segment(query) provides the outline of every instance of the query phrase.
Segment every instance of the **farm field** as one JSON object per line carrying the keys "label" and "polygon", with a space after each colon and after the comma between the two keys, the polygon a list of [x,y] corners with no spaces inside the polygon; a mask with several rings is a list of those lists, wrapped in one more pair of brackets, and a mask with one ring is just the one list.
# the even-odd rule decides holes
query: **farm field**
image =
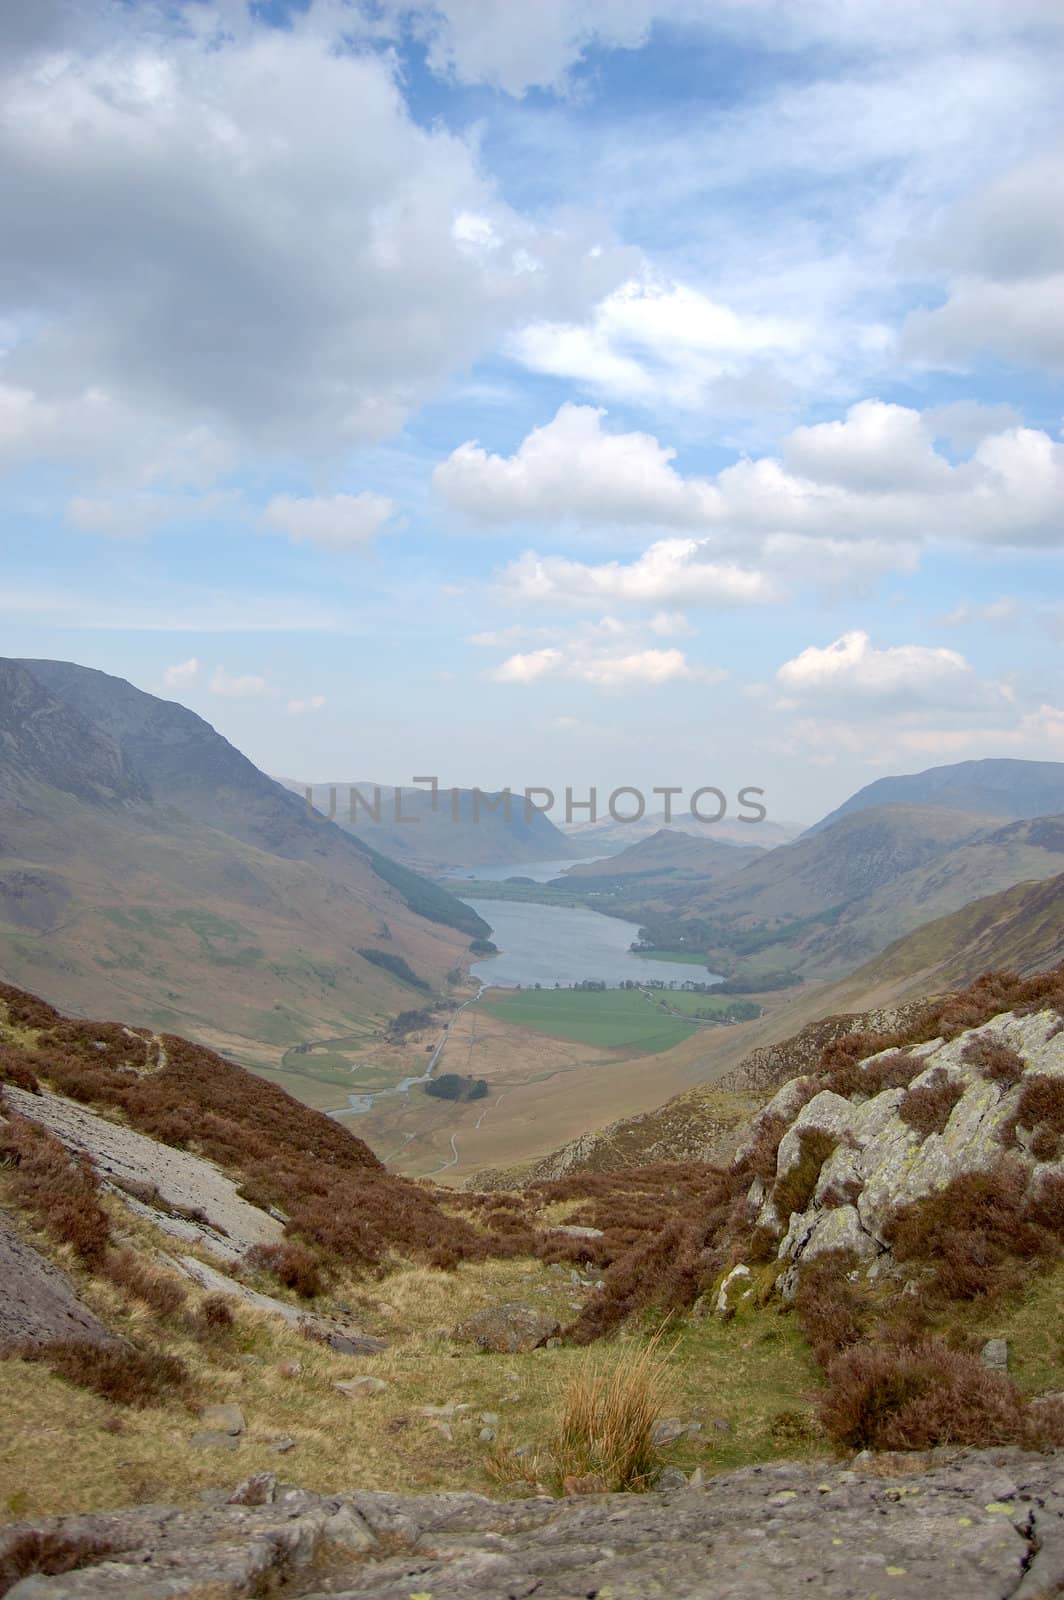
{"label": "farm field", "polygon": [[696,1025],[664,1014],[654,999],[637,990],[584,991],[547,989],[506,992],[479,1003],[482,1010],[502,1021],[556,1037],[608,1049],[632,1049],[646,1055],[669,1050],[689,1037]]}

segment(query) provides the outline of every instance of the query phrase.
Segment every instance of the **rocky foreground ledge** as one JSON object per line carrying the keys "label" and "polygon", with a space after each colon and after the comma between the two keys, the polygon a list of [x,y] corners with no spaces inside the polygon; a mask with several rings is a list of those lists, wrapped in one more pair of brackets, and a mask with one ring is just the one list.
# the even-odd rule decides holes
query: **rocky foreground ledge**
{"label": "rocky foreground ledge", "polygon": [[[413,1496],[366,1492],[322,1496],[279,1485],[265,1474],[242,1485],[232,1501],[191,1510],[157,1506],[21,1523],[0,1530],[0,1573],[11,1600],[212,1600],[266,1595],[316,1600],[373,1596],[380,1600],[655,1600],[928,1600],[1043,1600],[1064,1593],[1064,1453],[1041,1455],[998,1449],[924,1458],[859,1458],[849,1470],[836,1463],[783,1463],[745,1469],[675,1492],[500,1503],[466,1493]],[[76,1561],[79,1569],[57,1574],[56,1563]],[[51,1563],[51,1577],[32,1570]]]}

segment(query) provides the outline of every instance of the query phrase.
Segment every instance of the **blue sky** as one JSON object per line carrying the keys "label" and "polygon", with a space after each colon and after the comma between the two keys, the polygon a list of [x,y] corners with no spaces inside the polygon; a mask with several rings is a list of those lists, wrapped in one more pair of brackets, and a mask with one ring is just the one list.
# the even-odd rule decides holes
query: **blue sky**
{"label": "blue sky", "polygon": [[0,490],[4,503],[0,617],[5,653],[75,658],[192,705],[269,771],[305,778],[564,786],[762,785],[772,815],[809,821],[874,776],[989,754],[1063,760],[1064,322],[1064,18],[1057,3],[881,0],[547,0],[273,4],[43,0],[6,18],[0,50]]}

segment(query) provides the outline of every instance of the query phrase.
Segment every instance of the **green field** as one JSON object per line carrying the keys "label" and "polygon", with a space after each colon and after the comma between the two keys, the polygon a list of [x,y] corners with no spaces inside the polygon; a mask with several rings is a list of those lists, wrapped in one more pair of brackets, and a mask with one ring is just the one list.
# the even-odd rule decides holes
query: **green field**
{"label": "green field", "polygon": [[639,958],[654,961],[664,961],[672,963],[690,964],[708,970],[707,960],[703,954],[690,951],[663,950],[634,951]]}
{"label": "green field", "polygon": [[574,1042],[608,1048],[622,1048],[648,1054],[668,1050],[693,1034],[696,1025],[662,1013],[655,1001],[646,999],[641,991],[616,990],[600,991],[523,989],[480,1003],[487,1013],[503,1021]]}
{"label": "green field", "polygon": [[726,995],[702,994],[677,990],[657,991],[651,991],[655,1004],[663,999],[666,1007],[690,1017],[705,1020],[728,1022],[751,1020],[761,1015],[762,1008],[758,1004],[744,999]]}

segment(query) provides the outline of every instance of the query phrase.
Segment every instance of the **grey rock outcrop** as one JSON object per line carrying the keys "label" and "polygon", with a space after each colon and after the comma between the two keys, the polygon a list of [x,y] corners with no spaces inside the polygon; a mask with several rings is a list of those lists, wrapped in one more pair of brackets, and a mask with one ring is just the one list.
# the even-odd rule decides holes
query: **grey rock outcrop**
{"label": "grey rock outcrop", "polygon": [[[779,1281],[785,1296],[794,1291],[797,1265],[831,1249],[849,1249],[875,1272],[891,1266],[886,1226],[897,1207],[940,1191],[959,1175],[991,1169],[1005,1152],[1002,1134],[1015,1120],[1025,1077],[1035,1074],[1064,1078],[1064,1036],[1055,1010],[1023,1016],[1002,1015],[947,1042],[937,1039],[913,1048],[912,1055],[923,1062],[909,1087],[915,1090],[944,1080],[956,1085],[959,1096],[942,1130],[922,1136],[898,1114],[907,1090],[893,1087],[876,1093],[870,1072],[870,1093],[847,1098],[825,1089],[810,1098],[808,1078],[785,1084],[761,1114],[760,1122],[772,1114],[792,1116],[777,1153],[776,1182],[789,1174],[800,1157],[802,1133],[818,1129],[835,1140],[835,1147],[822,1164],[809,1205],[801,1212],[779,1216],[772,1186],[755,1181],[748,1198],[757,1209],[757,1223],[779,1237],[778,1256],[792,1264]],[[1010,1047],[1023,1061],[1023,1075],[1015,1085],[988,1081],[963,1053],[971,1041],[981,1038]],[[1033,1187],[1045,1172],[1064,1170],[1064,1160],[1040,1161],[1027,1149],[1021,1127],[1016,1155],[1026,1163]],[[859,1067],[866,1072],[879,1057],[870,1056]]]}
{"label": "grey rock outcrop", "polygon": [[35,1095],[5,1084],[4,1097],[10,1108],[51,1131],[68,1149],[88,1156],[104,1184],[135,1212],[161,1230],[191,1243],[201,1243],[220,1259],[232,1264],[254,1244],[278,1242],[284,1234],[280,1221],[242,1198],[235,1183],[209,1160],[175,1148],[108,1119],[67,1098],[45,1090]]}
{"label": "grey rock outcrop", "polygon": [[38,1346],[58,1342],[74,1342],[113,1348],[123,1343],[80,1300],[70,1279],[23,1238],[10,1219],[0,1210],[0,1355],[24,1345]]}
{"label": "grey rock outcrop", "polygon": [[452,1337],[460,1342],[472,1343],[482,1350],[503,1353],[526,1353],[543,1345],[560,1332],[560,1324],[556,1318],[530,1307],[510,1303],[482,1310],[471,1315],[455,1328]]}
{"label": "grey rock outcrop", "polygon": [[409,1496],[364,1492],[322,1497],[269,1483],[265,1504],[208,1505],[194,1510],[153,1507],[24,1523],[0,1530],[0,1571],[15,1576],[36,1551],[84,1549],[83,1566],[58,1576],[28,1575],[15,1582],[8,1600],[190,1600],[207,1595],[235,1600],[256,1594],[401,1600],[429,1594],[433,1600],[505,1600],[534,1594],[537,1600],[573,1600],[595,1594],[617,1600],[720,1600],[806,1600],[847,1600],[875,1595],[915,1600],[1036,1600],[1064,1583],[1064,1458],[997,1449],[927,1462],[927,1471],[891,1477],[882,1463],[784,1463],[751,1468],[644,1496],[596,1495],[499,1503],[467,1493]]}

